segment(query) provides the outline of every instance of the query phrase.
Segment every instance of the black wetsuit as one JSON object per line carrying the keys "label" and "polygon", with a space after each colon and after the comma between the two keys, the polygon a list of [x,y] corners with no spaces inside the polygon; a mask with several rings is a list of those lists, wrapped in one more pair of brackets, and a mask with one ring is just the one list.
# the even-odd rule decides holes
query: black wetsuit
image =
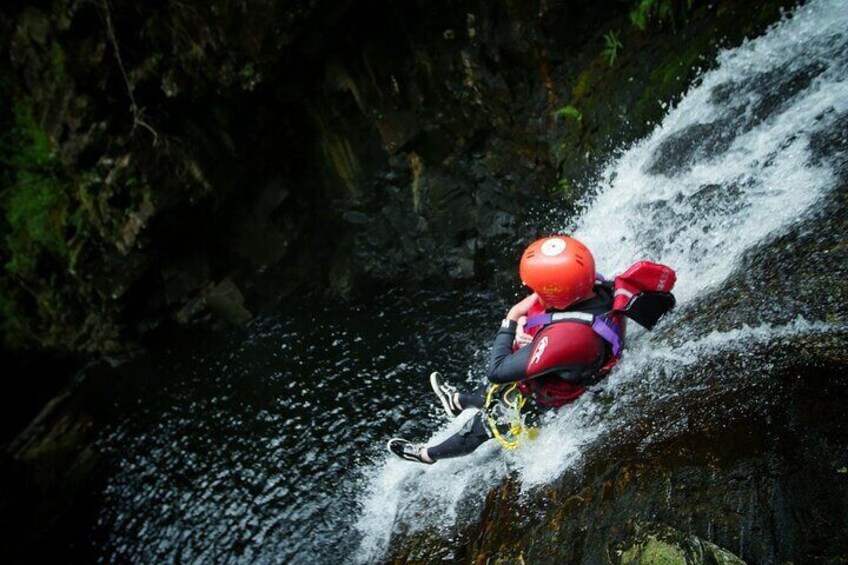
{"label": "black wetsuit", "polygon": [[485,402],[486,387],[482,387],[473,393],[459,392],[459,403],[464,408],[476,408],[481,410],[468,420],[458,432],[440,444],[427,448],[428,455],[434,460],[457,457],[469,454],[493,436],[488,425],[483,419],[483,410]]}
{"label": "black wetsuit", "polygon": [[[459,403],[464,408],[472,407],[481,410],[465,423],[460,431],[443,442],[427,449],[429,457],[434,460],[463,456],[472,452],[485,442],[494,436],[485,420],[484,407],[487,387],[482,387],[473,393],[459,393]],[[527,367],[532,348],[528,345],[513,352],[517,323],[513,321],[507,321],[496,334],[489,360],[487,375],[490,383],[505,384],[527,379]],[[569,309],[598,315],[610,311],[612,303],[612,293],[607,284],[596,288],[596,296]],[[530,411],[537,415],[545,408],[528,401],[523,411]]]}

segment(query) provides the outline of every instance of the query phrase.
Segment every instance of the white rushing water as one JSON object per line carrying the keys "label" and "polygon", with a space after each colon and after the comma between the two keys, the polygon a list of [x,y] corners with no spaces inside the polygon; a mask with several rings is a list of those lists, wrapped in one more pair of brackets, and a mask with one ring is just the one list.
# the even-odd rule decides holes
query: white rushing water
{"label": "white rushing water", "polygon": [[[650,136],[628,149],[605,169],[603,180],[574,226],[574,233],[594,251],[599,270],[609,276],[644,258],[668,264],[678,271],[677,303],[684,307],[727,280],[738,266],[744,253],[801,223],[836,184],[835,173],[828,159],[812,155],[810,139],[848,113],[848,3],[844,0],[814,0],[755,40],[721,54],[715,69],[703,75]],[[561,409],[537,439],[508,454],[491,441],[469,457],[426,467],[387,459],[375,468],[367,469],[358,528],[364,539],[357,559],[371,561],[383,554],[392,531],[451,526],[461,516],[475,511],[486,488],[516,469],[525,487],[550,482],[581,460],[581,447],[604,436],[627,407],[681,390],[674,376],[699,359],[777,337],[828,330],[826,325],[799,319],[789,325],[748,327],[715,333],[673,347],[646,333],[633,332],[623,360],[604,385],[613,404],[596,402],[590,394]],[[430,439],[436,441],[459,429],[469,412]]]}

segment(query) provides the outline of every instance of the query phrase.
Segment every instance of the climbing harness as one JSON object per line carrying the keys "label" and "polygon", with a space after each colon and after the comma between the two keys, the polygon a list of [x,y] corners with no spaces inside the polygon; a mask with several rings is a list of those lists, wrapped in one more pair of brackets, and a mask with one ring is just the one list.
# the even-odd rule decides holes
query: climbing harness
{"label": "climbing harness", "polygon": [[[516,382],[508,386],[504,385],[494,384],[488,389],[485,404],[485,411],[487,423],[493,437],[507,450],[515,450],[519,445],[524,434],[532,441],[538,434],[538,430],[525,425],[522,411],[528,399],[519,389]],[[499,422],[498,419],[506,419],[508,422]],[[498,392],[506,386],[503,392]],[[504,431],[500,430],[509,425]]]}

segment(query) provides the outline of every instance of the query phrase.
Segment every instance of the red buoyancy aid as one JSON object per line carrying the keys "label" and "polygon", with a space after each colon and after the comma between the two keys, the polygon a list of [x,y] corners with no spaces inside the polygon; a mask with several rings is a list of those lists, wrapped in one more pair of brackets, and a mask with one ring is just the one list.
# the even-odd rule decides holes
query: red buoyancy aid
{"label": "red buoyancy aid", "polygon": [[598,369],[599,365],[605,354],[605,343],[589,325],[578,322],[565,322],[549,325],[540,330],[531,345],[532,349],[526,371],[528,380],[519,383],[519,388],[526,394],[533,394],[539,404],[557,407],[575,399],[585,391],[585,387],[564,379],[562,375],[569,370],[579,377]]}
{"label": "red buoyancy aid", "polygon": [[[532,350],[526,370],[528,379],[518,384],[525,395],[533,394],[539,404],[557,407],[574,400],[586,390],[580,383],[587,375],[599,379],[606,375],[618,361],[623,346],[626,323],[624,316],[629,316],[650,330],[659,317],[674,306],[674,299],[670,292],[677,280],[673,270],[667,266],[640,260],[613,281],[613,309],[601,316],[575,311],[551,313],[542,311],[542,307],[531,309],[524,331],[533,335]],[[647,308],[634,308],[639,299],[648,304]],[[569,371],[574,378],[565,376]]]}
{"label": "red buoyancy aid", "polygon": [[626,270],[623,274],[615,277],[614,282],[614,296],[613,311],[625,311],[630,302],[642,292],[658,292],[669,293],[674,287],[676,280],[676,273],[667,266],[647,261],[639,261]]}
{"label": "red buoyancy aid", "polygon": [[[527,396],[533,395],[538,403],[545,406],[559,407],[579,397],[585,390],[584,386],[564,379],[561,375],[563,371],[569,371],[576,375],[599,372],[599,363],[604,357],[606,348],[604,342],[587,322],[588,318],[581,312],[569,313],[578,316],[584,316],[583,320],[573,323],[558,322],[554,324],[538,322],[550,316],[540,304],[536,303],[530,309],[524,331],[534,337],[534,341],[527,347],[533,347],[527,370],[528,379],[518,383],[519,389]],[[535,338],[542,331],[545,335]],[[548,353],[544,352],[553,344]],[[514,350],[518,349],[518,345],[514,345]]]}

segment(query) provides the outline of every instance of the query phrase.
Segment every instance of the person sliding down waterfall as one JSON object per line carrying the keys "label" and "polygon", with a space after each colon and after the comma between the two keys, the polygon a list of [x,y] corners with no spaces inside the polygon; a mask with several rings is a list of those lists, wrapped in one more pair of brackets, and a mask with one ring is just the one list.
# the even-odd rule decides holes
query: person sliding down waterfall
{"label": "person sliding down waterfall", "polygon": [[626,316],[649,329],[675,305],[671,292],[677,277],[670,267],[641,260],[610,282],[597,274],[593,255],[586,246],[570,236],[558,235],[537,240],[526,249],[520,261],[519,272],[522,282],[534,292],[510,308],[494,339],[487,374],[490,385],[471,393],[459,392],[435,371],[430,377],[431,386],[450,417],[456,417],[466,408],[479,410],[455,435],[436,445],[424,447],[400,438],[390,439],[387,446],[392,454],[405,460],[431,464],[438,460],[469,454],[489,439],[496,438],[507,450],[517,447],[523,432],[532,437],[534,430],[526,427],[538,421],[540,415],[574,401],[609,372],[618,360],[624,343]]}

